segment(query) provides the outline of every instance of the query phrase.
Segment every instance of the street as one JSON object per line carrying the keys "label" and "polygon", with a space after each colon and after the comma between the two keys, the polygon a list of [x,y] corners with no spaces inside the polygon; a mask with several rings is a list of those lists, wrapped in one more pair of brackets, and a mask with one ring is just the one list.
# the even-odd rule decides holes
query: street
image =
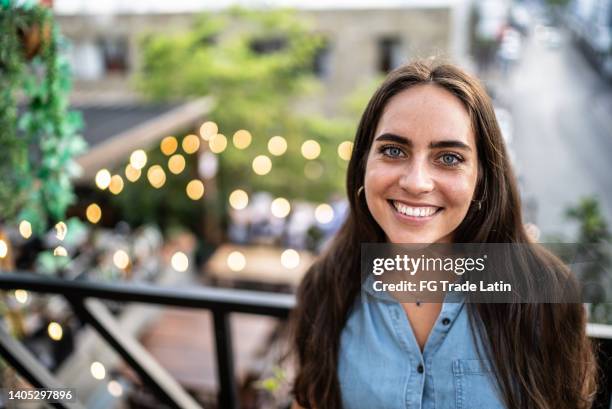
{"label": "street", "polygon": [[569,223],[564,213],[568,207],[576,204],[583,196],[594,195],[599,199],[602,211],[610,225],[612,217],[612,88],[591,66],[571,40],[569,33],[562,32],[558,44],[552,44],[533,32],[525,42],[522,56],[505,79],[501,79],[494,84],[497,104],[510,111],[513,119],[513,135],[510,148],[520,183],[526,221],[534,223],[541,229],[541,241],[561,235],[565,241],[575,240],[577,223]]}

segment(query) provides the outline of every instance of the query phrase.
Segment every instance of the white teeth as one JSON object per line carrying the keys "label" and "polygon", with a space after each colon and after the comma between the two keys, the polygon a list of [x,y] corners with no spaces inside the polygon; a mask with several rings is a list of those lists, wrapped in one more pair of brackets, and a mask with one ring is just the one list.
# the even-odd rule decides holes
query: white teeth
{"label": "white teeth", "polygon": [[427,217],[432,215],[439,209],[436,207],[427,206],[425,207],[411,207],[404,204],[400,202],[394,201],[393,200],[393,204],[397,211],[405,215],[416,217]]}

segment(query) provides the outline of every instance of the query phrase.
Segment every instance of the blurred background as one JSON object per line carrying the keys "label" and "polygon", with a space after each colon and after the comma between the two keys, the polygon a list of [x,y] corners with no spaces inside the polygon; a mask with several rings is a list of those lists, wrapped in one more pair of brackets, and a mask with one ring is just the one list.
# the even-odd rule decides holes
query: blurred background
{"label": "blurred background", "polygon": [[[120,0],[0,0],[0,168],[0,270],[7,274],[18,272],[103,286],[116,295],[120,285],[151,284],[166,288],[219,290],[213,298],[232,300],[292,295],[303,274],[343,222],[347,209],[344,180],[357,122],[372,92],[389,71],[409,60],[435,57],[458,64],[481,79],[494,101],[497,116],[519,181],[528,231],[541,242],[602,244],[596,260],[609,269],[612,207],[612,0],[272,0],[266,1]],[[111,408],[208,407],[288,407],[293,364],[286,356],[287,328],[284,318],[235,312],[220,321],[210,310],[163,307],[164,302],[134,303],[114,295],[95,308],[118,329],[117,343],[137,341],[143,350],[121,349],[91,319],[76,311],[67,290],[30,291],[3,284],[0,301],[4,325],[3,351],[15,340],[40,363],[56,380],[76,390],[77,398],[88,407]],[[604,302],[589,306],[590,321],[611,338],[612,307]],[[148,376],[128,357],[145,356],[159,363],[175,383]],[[34,383],[5,360],[0,360],[3,387],[19,387]],[[160,389],[178,386],[190,396],[185,402]],[[612,288],[611,276],[600,270],[593,274],[603,288]]]}

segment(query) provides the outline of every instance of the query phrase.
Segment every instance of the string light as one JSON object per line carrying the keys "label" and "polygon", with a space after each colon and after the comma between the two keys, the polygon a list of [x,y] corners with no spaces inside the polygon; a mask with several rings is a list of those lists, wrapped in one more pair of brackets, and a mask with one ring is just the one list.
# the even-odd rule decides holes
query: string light
{"label": "string light", "polygon": [[187,270],[189,265],[189,261],[187,255],[184,253],[179,251],[175,253],[174,253],[172,257],[171,258],[171,265],[173,269],[179,272],[183,272]]}
{"label": "string light", "polygon": [[350,141],[344,141],[338,145],[338,149],[337,151],[340,158],[346,161],[349,161],[351,156],[353,147],[353,143]]}
{"label": "string light", "polygon": [[98,188],[102,190],[105,190],[109,185],[111,181],[111,176],[110,172],[106,169],[100,169],[96,174],[95,178],[95,182]]}
{"label": "string light", "polygon": [[92,363],[90,367],[90,371],[92,375],[95,379],[101,380],[105,378],[106,374],[106,372],[105,368],[103,364],[97,361],[96,361]]}
{"label": "string light", "polygon": [[270,158],[265,155],[260,155],[255,157],[252,163],[252,167],[254,172],[259,175],[265,175],[271,171],[272,165]]}
{"label": "string light", "polygon": [[31,237],[32,233],[32,227],[30,222],[26,220],[24,220],[20,222],[19,227],[19,232],[23,238],[28,239]]}
{"label": "string light", "polygon": [[125,251],[120,249],[115,252],[113,256],[113,262],[116,267],[122,270],[125,270],[128,266],[130,262],[129,255]]}
{"label": "string light", "polygon": [[19,290],[15,290],[14,295],[15,299],[21,304],[25,304],[27,301],[29,297],[29,295],[27,291],[22,289],[17,289]]}
{"label": "string light", "polygon": [[143,169],[147,162],[147,156],[144,150],[140,149],[139,150],[135,150],[130,156],[130,164],[136,169]]}
{"label": "string light", "polygon": [[200,135],[202,139],[208,141],[212,139],[218,132],[218,127],[216,123],[211,121],[206,121],[208,122],[204,122],[200,128]]}
{"label": "string light", "polygon": [[212,136],[209,141],[209,147],[210,151],[217,154],[222,152],[226,149],[227,145],[227,138],[222,134],[217,134],[213,136]]}
{"label": "string light", "polygon": [[192,154],[198,151],[198,150],[200,146],[200,138],[196,135],[192,134],[188,134],[190,135],[185,136],[182,142],[182,147],[184,151],[188,154]]}
{"label": "string light", "polygon": [[315,217],[318,222],[322,224],[326,224],[332,221],[334,217],[334,213],[333,208],[328,204],[324,203],[317,206],[315,210]]}
{"label": "string light", "polygon": [[238,251],[233,251],[228,255],[227,260],[227,264],[229,268],[233,271],[240,271],[244,269],[246,265],[246,259],[244,255],[240,252]]}
{"label": "string light", "polygon": [[176,151],[178,147],[178,143],[177,139],[173,136],[168,136],[164,138],[163,138],[160,144],[160,149],[164,155],[169,156],[173,154]]}
{"label": "string light", "polygon": [[184,156],[180,154],[176,154],[172,156],[171,156],[168,161],[168,167],[171,173],[175,174],[179,174],[185,169],[186,163]]}
{"label": "string light", "polygon": [[241,210],[247,207],[249,200],[248,194],[244,190],[236,189],[230,194],[229,198],[229,202],[231,207],[237,210]]}
{"label": "string light", "polygon": [[286,217],[289,213],[291,209],[290,202],[286,199],[281,197],[273,200],[271,204],[271,212],[275,217],[282,218]]}
{"label": "string light", "polygon": [[57,246],[54,250],[53,254],[54,256],[63,257],[67,257],[68,255],[67,250],[62,246]]}
{"label": "string light", "polygon": [[97,224],[100,220],[102,215],[102,213],[101,209],[99,205],[95,203],[92,203],[87,207],[86,212],[86,216],[89,222],[93,224]]}
{"label": "string light", "polygon": [[204,189],[205,191],[204,185],[201,180],[194,179],[189,182],[186,187],[186,192],[188,197],[193,200],[199,200],[204,194]]}
{"label": "string light", "polygon": [[248,147],[251,143],[252,141],[252,136],[250,132],[242,129],[235,132],[233,136],[233,142],[235,147],[239,149],[244,149]]}
{"label": "string light", "polygon": [[302,144],[301,148],[301,152],[304,157],[309,160],[311,160],[315,159],[320,155],[321,149],[319,143],[313,140],[307,140]]}
{"label": "string light", "polygon": [[139,179],[141,175],[141,170],[139,169],[135,169],[131,164],[127,164],[125,170],[125,174],[127,179],[131,182],[135,182]]}
{"label": "string light", "polygon": [[147,177],[150,183],[154,188],[158,189],[162,187],[165,183],[166,179],[165,173],[162,167],[158,165],[153,165],[148,169],[147,173]]}
{"label": "string light", "polygon": [[4,240],[0,239],[0,258],[4,258],[7,256],[8,252],[8,248],[7,244]]}
{"label": "string light", "polygon": [[0,259],[1,259],[5,258],[8,254],[8,246],[6,242],[2,239],[0,239]]}
{"label": "string light", "polygon": [[52,340],[57,341],[61,340],[63,336],[63,330],[61,326],[61,325],[56,322],[51,322],[48,324],[47,331],[49,336]]}
{"label": "string light", "polygon": [[68,229],[66,224],[62,221],[60,221],[54,226],[56,230],[56,238],[61,241],[65,239]]}
{"label": "string light", "polygon": [[281,136],[273,136],[268,142],[267,146],[270,153],[275,156],[279,156],[283,155],[286,151],[288,146],[286,139]]}
{"label": "string light", "polygon": [[296,250],[292,249],[287,249],[281,253],[281,263],[285,268],[289,269],[293,269],[297,267],[300,263],[300,255]]}
{"label": "string light", "polygon": [[107,389],[109,393],[110,394],[114,397],[118,397],[122,396],[123,392],[123,388],[121,384],[117,381],[115,380],[111,380],[107,385]]}
{"label": "string light", "polygon": [[124,183],[122,177],[117,174],[112,176],[111,181],[109,185],[109,191],[114,194],[117,195],[122,191],[124,187]]}

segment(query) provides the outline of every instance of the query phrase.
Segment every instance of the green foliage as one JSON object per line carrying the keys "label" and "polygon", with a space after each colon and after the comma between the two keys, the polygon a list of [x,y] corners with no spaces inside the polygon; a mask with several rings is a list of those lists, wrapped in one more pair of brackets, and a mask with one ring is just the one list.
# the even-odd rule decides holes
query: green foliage
{"label": "green foliage", "polygon": [[[54,21],[51,11],[34,3],[3,0],[0,6],[0,147],[0,175],[0,220],[7,221],[26,219],[31,222],[35,232],[40,233],[52,222],[63,218],[66,208],[75,200],[70,179],[79,171],[73,157],[84,150],[86,144],[78,133],[82,125],[80,115],[68,110],[68,97],[71,87],[71,74],[67,59],[61,52],[66,45]],[[24,51],[25,38],[31,31],[39,34],[41,40],[39,52],[30,60]],[[18,113],[18,101],[25,101],[23,108]]]}
{"label": "green foliage", "polygon": [[[580,225],[577,243],[587,245],[592,261],[582,272],[582,281],[588,283],[598,283],[594,288],[601,296],[602,302],[591,303],[591,321],[601,323],[612,324],[612,303],[606,301],[612,291],[610,277],[607,277],[606,272],[611,271],[612,263],[612,258],[610,254],[611,234],[608,226],[602,214],[599,203],[595,197],[585,197],[577,205],[568,209],[565,214],[569,219],[577,221]],[[607,291],[608,297],[604,296]]]}
{"label": "green foliage", "polygon": [[[137,82],[141,91],[153,100],[169,100],[206,95],[215,96],[216,105],[210,115],[230,141],[227,149],[219,155],[218,183],[220,199],[224,200],[232,189],[240,187],[250,190],[266,190],[290,199],[300,198],[318,201],[326,200],[331,193],[343,191],[345,162],[339,159],[337,153],[338,144],[345,140],[352,140],[356,124],[354,119],[334,120],[317,117],[304,118],[295,113],[295,99],[314,92],[317,84],[312,74],[313,60],[316,52],[324,43],[323,39],[312,31],[306,22],[299,19],[290,10],[251,11],[236,8],[216,14],[202,15],[191,28],[175,34],[151,35],[143,38],[143,63]],[[251,169],[252,159],[263,153],[270,156],[267,150],[268,139],[275,135],[281,135],[288,140],[288,151],[280,157],[271,156],[273,169],[267,176],[257,176]],[[239,129],[248,129],[253,135],[253,143],[243,151],[231,145],[232,134]],[[321,155],[314,161],[305,160],[300,153],[302,142],[314,138],[321,146]],[[266,51],[256,50],[266,44],[271,48]]]}

